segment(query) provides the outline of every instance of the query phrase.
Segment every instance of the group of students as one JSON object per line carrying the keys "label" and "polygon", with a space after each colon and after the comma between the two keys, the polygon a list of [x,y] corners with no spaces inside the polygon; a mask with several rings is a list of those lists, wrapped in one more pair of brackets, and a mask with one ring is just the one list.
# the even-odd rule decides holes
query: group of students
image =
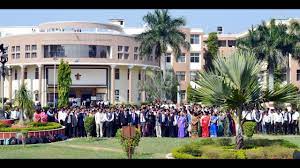
{"label": "group of students", "polygon": [[[220,111],[215,108],[208,108],[197,105],[179,106],[167,104],[161,104],[143,105],[139,108],[135,107],[127,107],[120,105],[112,107],[108,105],[102,104],[97,106],[87,107],[83,106],[79,107],[60,108],[57,113],[52,107],[46,111],[41,110],[36,112],[37,114],[42,113],[46,118],[48,122],[58,122],[65,126],[65,132],[67,137],[82,137],[86,136],[84,125],[86,116],[94,117],[95,123],[95,131],[97,137],[114,137],[118,129],[130,125],[140,129],[142,137],[177,137],[181,138],[188,137],[212,137],[235,136],[235,124],[233,117],[234,113]],[[265,111],[256,109],[250,110],[246,109],[242,113],[243,122],[248,121],[256,122],[256,133],[275,134],[299,134],[299,113],[297,110],[283,109],[269,109]],[[16,119],[20,116],[17,107],[11,111],[11,118]]]}
{"label": "group of students", "polygon": [[249,121],[256,122],[256,133],[273,134],[282,134],[286,135],[291,134],[299,134],[299,113],[297,109],[292,109],[289,107],[285,109],[277,108],[272,108],[265,110],[261,110],[255,109],[251,110],[247,109],[242,112],[242,116],[244,120],[245,121]]}

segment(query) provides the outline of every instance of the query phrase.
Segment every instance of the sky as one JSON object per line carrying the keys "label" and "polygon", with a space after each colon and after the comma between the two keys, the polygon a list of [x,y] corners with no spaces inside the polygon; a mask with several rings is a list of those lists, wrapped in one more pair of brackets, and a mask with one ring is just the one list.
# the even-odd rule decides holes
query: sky
{"label": "sky", "polygon": [[[0,9],[0,13],[1,19],[0,26],[32,26],[37,25],[40,23],[54,21],[94,21],[102,23],[108,23],[109,19],[118,18],[125,19],[125,27],[140,27],[144,25],[142,18],[149,12],[154,11],[151,9],[116,9],[118,10],[95,9],[56,9]],[[280,19],[293,18],[300,18],[300,9],[275,10],[271,9],[266,10],[258,9],[244,10],[246,9],[237,10],[239,9],[187,9],[183,10],[175,9],[171,9],[170,14],[174,17],[184,17],[187,23],[187,27],[203,29],[205,33],[216,31],[218,26],[222,26],[224,33],[237,33],[245,31],[253,25],[257,25],[263,20],[269,20],[272,18]]]}

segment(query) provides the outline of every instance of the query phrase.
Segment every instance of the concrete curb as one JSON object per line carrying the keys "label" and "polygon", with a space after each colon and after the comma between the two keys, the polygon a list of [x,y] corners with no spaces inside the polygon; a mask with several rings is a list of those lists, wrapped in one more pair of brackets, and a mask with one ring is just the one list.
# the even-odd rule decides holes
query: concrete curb
{"label": "concrete curb", "polygon": [[172,153],[168,153],[166,156],[167,159],[175,159],[172,155]]}

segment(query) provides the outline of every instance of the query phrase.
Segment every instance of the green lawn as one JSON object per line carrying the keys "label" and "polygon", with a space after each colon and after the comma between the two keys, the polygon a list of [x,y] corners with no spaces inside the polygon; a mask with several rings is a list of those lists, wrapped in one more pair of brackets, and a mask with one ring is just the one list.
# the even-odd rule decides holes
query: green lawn
{"label": "green lawn", "polygon": [[[65,159],[73,158],[92,159],[122,158],[126,158],[126,156],[123,152],[121,146],[118,141],[114,138],[105,138],[101,139],[95,138],[77,138],[66,141],[47,144],[40,144],[21,146],[23,145],[7,146],[0,146],[0,159],[9,158],[21,158],[19,159],[28,158],[38,158],[42,159],[46,158]],[[184,139],[172,138],[142,138],[139,146],[134,157],[139,159],[146,158],[165,158],[165,154],[170,153],[173,148],[194,141],[198,141],[202,139],[193,140],[189,138]],[[288,140],[296,144],[300,147],[300,136],[271,136],[255,135],[254,138],[282,139]]]}

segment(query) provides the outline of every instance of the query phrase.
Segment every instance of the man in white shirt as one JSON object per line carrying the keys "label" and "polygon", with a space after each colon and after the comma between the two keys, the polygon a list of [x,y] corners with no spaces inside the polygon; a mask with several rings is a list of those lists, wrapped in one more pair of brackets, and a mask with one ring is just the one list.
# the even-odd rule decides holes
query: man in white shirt
{"label": "man in white shirt", "polygon": [[295,134],[299,134],[299,118],[300,120],[299,116],[299,112],[298,111],[294,111],[292,114],[292,124],[293,122],[292,133]]}
{"label": "man in white shirt", "polygon": [[267,134],[270,134],[271,132],[271,115],[267,112],[265,112],[263,116],[262,123],[262,124],[265,129]]}
{"label": "man in white shirt", "polygon": [[65,125],[65,120],[67,116],[67,114],[65,110],[66,109],[61,109],[58,113],[58,120],[61,125]]}
{"label": "man in white shirt", "polygon": [[256,123],[256,133],[260,133],[262,131],[261,126],[262,116],[261,112],[255,109],[253,109],[252,112],[252,117]]}
{"label": "man in white shirt", "polygon": [[282,111],[283,119],[283,132],[286,136],[290,131],[289,130],[289,126],[292,120],[291,115],[291,113],[286,110],[288,109],[286,109]]}
{"label": "man in white shirt", "polygon": [[16,108],[12,110],[11,113],[10,118],[14,120],[19,120],[20,115],[20,111],[19,113],[18,108]]}
{"label": "man in white shirt", "polygon": [[244,119],[244,121],[253,121],[253,116],[251,112],[252,111],[246,110],[245,109],[242,113],[242,119]]}
{"label": "man in white shirt", "polygon": [[103,124],[105,121],[105,113],[101,112],[103,111],[97,110],[96,114],[95,115],[96,131],[97,137],[103,137]]}
{"label": "man in white shirt", "polygon": [[275,111],[274,119],[275,125],[275,134],[281,133],[282,131],[283,117],[279,110],[278,109],[276,113]]}

